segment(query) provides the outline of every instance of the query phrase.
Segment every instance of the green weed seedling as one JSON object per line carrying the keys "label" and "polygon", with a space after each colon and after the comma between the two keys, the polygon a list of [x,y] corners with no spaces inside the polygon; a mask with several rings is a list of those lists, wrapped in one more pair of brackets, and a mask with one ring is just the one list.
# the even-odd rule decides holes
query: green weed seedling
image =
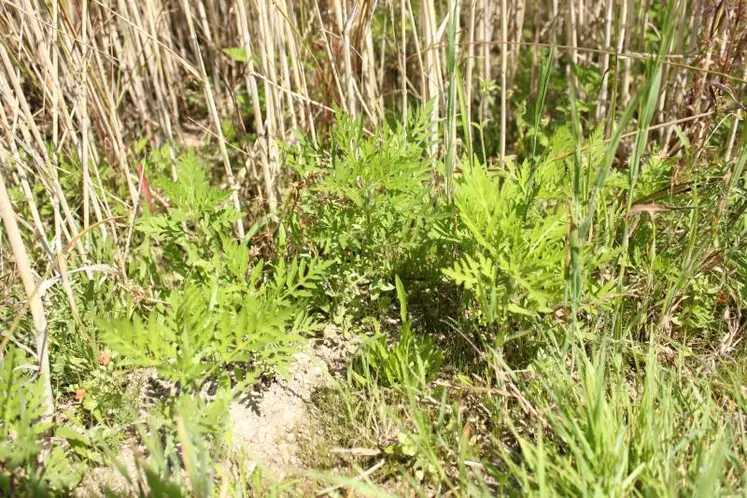
{"label": "green weed seedling", "polygon": [[381,333],[376,321],[375,335],[364,343],[362,350],[355,362],[356,366],[353,370],[356,381],[363,384],[374,382],[386,387],[406,390],[423,388],[439,371],[443,362],[443,355],[433,339],[416,337],[412,328],[412,320],[407,313],[407,296],[401,280],[396,275],[395,282],[399,302],[401,323],[398,338],[390,344],[386,334]]}

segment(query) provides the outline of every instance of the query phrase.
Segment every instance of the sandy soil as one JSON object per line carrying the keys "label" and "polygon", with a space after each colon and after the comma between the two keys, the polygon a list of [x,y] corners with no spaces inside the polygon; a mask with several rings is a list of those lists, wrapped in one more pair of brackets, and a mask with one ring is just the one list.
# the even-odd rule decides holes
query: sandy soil
{"label": "sandy soil", "polygon": [[[336,327],[330,325],[325,328],[321,337],[311,339],[303,351],[297,353],[287,375],[231,404],[230,411],[234,452],[245,457],[248,474],[259,467],[266,473],[277,479],[290,475],[304,466],[299,457],[301,440],[310,436],[312,424],[311,415],[311,394],[331,380],[330,372],[341,369],[359,344],[356,340],[343,339]],[[72,495],[78,498],[102,496],[104,489],[108,488],[127,495],[128,483],[115,467],[103,467],[90,471]],[[132,442],[121,449],[118,460],[130,470],[134,470],[134,453],[132,448],[137,442]]]}

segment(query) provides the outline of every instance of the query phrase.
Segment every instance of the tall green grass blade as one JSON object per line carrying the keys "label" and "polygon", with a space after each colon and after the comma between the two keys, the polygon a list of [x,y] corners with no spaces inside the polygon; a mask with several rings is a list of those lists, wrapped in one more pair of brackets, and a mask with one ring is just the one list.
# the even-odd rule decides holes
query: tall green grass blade
{"label": "tall green grass blade", "polygon": [[551,47],[540,68],[538,92],[535,102],[534,115],[534,134],[532,140],[532,154],[530,166],[531,169],[527,184],[527,203],[530,203],[533,196],[533,190],[534,180],[538,160],[536,152],[540,125],[545,106],[545,104],[552,68],[552,63],[554,59],[554,47]]}
{"label": "tall green grass blade", "polygon": [[456,157],[456,100],[457,88],[456,51],[456,34],[459,21],[458,4],[458,0],[449,0],[449,31],[447,53],[447,69],[449,77],[449,89],[446,126],[447,127],[445,135],[447,143],[447,151],[445,165],[445,177],[447,197],[451,199],[453,175]]}
{"label": "tall green grass blade", "polygon": [[549,86],[550,78],[552,71],[552,65],[555,55],[554,47],[551,47],[540,68],[538,92],[535,102],[534,115],[534,125],[535,131],[532,143],[532,165],[534,166],[537,161],[536,153],[538,137],[538,131],[541,123],[541,119],[545,108],[547,93]]}
{"label": "tall green grass blade", "polygon": [[[649,142],[649,129],[661,95],[663,64],[665,57],[669,53],[674,32],[674,24],[673,19],[677,18],[675,10],[675,3],[671,0],[668,3],[665,19],[665,27],[657,56],[649,65],[648,74],[638,115],[637,131],[634,146],[628,162],[629,181],[626,208],[626,215],[623,219],[623,234],[622,249],[620,255],[618,279],[618,295],[622,294],[626,271],[630,236],[629,215],[635,195],[636,186],[640,172],[641,162]],[[622,331],[622,311],[623,297],[618,297],[616,308],[615,336],[619,338]]]}
{"label": "tall green grass blade", "polygon": [[715,444],[704,458],[704,462],[699,474],[694,495],[693,496],[697,498],[709,498],[717,495],[718,484],[726,456],[724,436],[722,432],[717,438]]}
{"label": "tall green grass blade", "polygon": [[469,114],[466,103],[464,89],[462,83],[461,71],[457,70],[457,89],[460,109],[460,113],[462,128],[462,132],[464,137],[465,149],[471,167],[474,167],[474,155],[471,117]]}
{"label": "tall green grass blade", "polygon": [[[570,110],[570,117],[571,121],[570,130],[574,147],[573,154],[572,188],[573,198],[570,206],[571,212],[570,244],[571,258],[571,267],[569,273],[571,277],[570,287],[571,291],[571,312],[574,325],[576,324],[577,312],[581,298],[582,286],[583,260],[581,256],[582,251],[581,247],[584,237],[580,236],[577,223],[575,222],[577,215],[581,210],[583,200],[581,194],[581,153],[583,134],[580,122],[580,114],[578,110],[576,80],[573,73],[576,68],[571,61],[568,70]],[[567,336],[565,347],[569,345]]]}
{"label": "tall green grass blade", "polygon": [[601,165],[596,174],[594,184],[587,203],[587,211],[580,228],[579,234],[583,241],[588,237],[596,209],[596,202],[599,195],[609,174],[615,159],[616,152],[626,128],[635,114],[639,99],[639,95],[635,96],[619,121],[610,141]]}

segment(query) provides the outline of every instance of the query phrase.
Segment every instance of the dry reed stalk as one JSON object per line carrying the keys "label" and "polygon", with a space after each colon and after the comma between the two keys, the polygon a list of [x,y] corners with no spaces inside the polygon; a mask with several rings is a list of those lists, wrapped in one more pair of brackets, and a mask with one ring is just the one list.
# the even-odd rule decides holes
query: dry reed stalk
{"label": "dry reed stalk", "polygon": [[361,51],[361,78],[364,91],[365,102],[368,108],[372,110],[371,114],[374,119],[373,124],[378,123],[378,117],[384,115],[383,102],[379,101],[384,74],[383,59],[383,54],[385,48],[386,37],[382,37],[382,49],[381,47],[382,58],[380,66],[379,77],[377,78],[376,74],[375,53],[371,31],[370,18],[359,29],[365,32],[363,41],[364,45]]}
{"label": "dry reed stalk", "polygon": [[[87,0],[82,3],[80,20],[81,26],[81,36],[78,50],[73,52],[63,45],[63,50],[54,50],[55,54],[62,52],[70,74],[78,76],[71,80],[78,80],[74,86],[77,96],[75,100],[77,107],[75,114],[80,125],[80,138],[76,141],[81,145],[78,149],[82,172],[83,214],[83,221],[86,226],[90,225],[90,211],[92,207],[95,216],[98,221],[104,219],[99,198],[95,191],[90,172],[92,168],[98,179],[98,169],[96,165],[99,157],[91,126],[91,119],[88,111],[90,98],[88,77],[89,73],[88,66],[90,56],[91,42],[88,36],[88,29],[90,22],[88,12],[88,4]],[[55,99],[52,105],[57,108],[59,95],[56,90],[60,87],[55,69],[55,78],[53,82],[48,73],[44,85],[48,93],[51,87],[52,98]],[[47,168],[49,173],[58,184],[56,171],[59,166],[59,155],[56,146],[53,161],[47,161]],[[99,226],[104,241],[107,236],[106,228],[103,224]],[[68,128],[67,133],[76,142],[75,130]],[[38,74],[39,81],[45,78],[42,74]],[[60,187],[60,196],[64,195]],[[43,151],[45,158],[49,155]],[[92,276],[90,272],[86,272],[88,276]]]}
{"label": "dry reed stalk", "polygon": [[514,21],[514,43],[510,46],[511,49],[509,63],[509,71],[508,82],[509,86],[512,86],[517,69],[522,45],[523,35],[524,21],[526,9],[525,4],[525,0],[516,0],[515,4],[515,13],[513,17]]}
{"label": "dry reed stalk", "polygon": [[[94,213],[103,239],[105,241],[108,235],[106,228],[106,224],[102,220],[113,218],[112,213],[107,197],[107,193],[102,181],[97,161],[93,161],[92,164],[94,176],[98,185],[93,185],[93,178],[90,182],[90,186],[94,201],[92,205],[94,209]],[[100,96],[102,91],[97,91],[92,94],[93,105],[98,111],[98,118],[105,123],[106,120],[102,119],[102,111],[103,105]],[[113,239],[115,244],[117,244],[118,238],[117,231],[112,220],[109,225]],[[97,193],[96,186],[99,193]]]}
{"label": "dry reed stalk", "polygon": [[[480,27],[479,31],[481,36],[480,42],[481,42],[482,55],[481,59],[482,65],[482,79],[484,84],[487,84],[492,78],[490,51],[490,41],[492,40],[493,22],[493,18],[491,10],[491,2],[488,0],[482,0],[482,14],[480,20]],[[480,123],[484,123],[490,116],[489,99],[481,93],[481,103],[479,117]]]}
{"label": "dry reed stalk", "polygon": [[[34,119],[22,88],[19,75],[13,69],[6,47],[0,42],[0,57],[5,68],[10,85],[0,74],[0,92],[5,94],[5,101],[9,103],[12,112],[11,116],[18,116],[22,121],[19,126],[27,144],[24,148],[30,154],[37,166],[39,175],[47,175],[50,196],[56,199],[61,207],[71,237],[76,237],[78,233],[78,227],[67,202],[57,175],[57,171],[51,163],[46,152],[46,146],[41,133]],[[76,238],[76,248],[84,262],[87,263],[86,251],[80,240]]]}
{"label": "dry reed stalk", "polygon": [[[124,135],[123,128],[120,122],[118,108],[114,99],[114,91],[110,86],[104,73],[100,58],[94,58],[101,86],[101,91],[97,92],[97,96],[94,100],[98,108],[102,123],[105,127],[105,132],[110,139],[110,145],[113,150],[116,162],[123,174],[130,194],[130,201],[132,206],[136,205],[138,198],[138,193],[130,171],[124,139]],[[172,162],[172,178],[175,178],[176,171]]]}
{"label": "dry reed stalk", "polygon": [[339,103],[345,110],[347,106],[347,100],[341,82],[341,80],[331,45],[324,24],[323,18],[317,2],[314,2],[315,16],[318,22],[323,44],[328,60],[335,84],[339,99]]}
{"label": "dry reed stalk", "polygon": [[[385,104],[384,99],[385,85],[389,78],[387,78],[388,75],[386,54],[388,37],[382,37],[381,44],[379,51],[379,76],[378,85],[376,88],[376,98],[377,114],[383,117],[385,112],[384,106]],[[373,51],[373,31],[370,25],[366,36],[366,43]],[[396,47],[396,32],[393,30],[397,27],[392,19],[392,34],[395,41],[391,46]]]}
{"label": "dry reed stalk", "polygon": [[[120,63],[118,70],[121,74],[123,79],[127,80],[129,84],[124,85],[124,89],[129,95],[142,121],[144,133],[149,137],[152,133],[152,124],[157,123],[159,119],[152,117],[152,112],[156,112],[154,107],[151,103],[151,97],[146,94],[143,82],[143,78],[139,77],[139,65],[136,59],[135,51],[129,48],[132,44],[130,31],[124,23],[120,29],[112,28],[109,32],[109,39],[116,58]],[[112,95],[107,100],[114,100]]]}
{"label": "dry reed stalk", "polygon": [[[298,43],[294,34],[294,29],[291,24],[293,14],[286,1],[283,6],[284,10],[281,14],[285,20],[283,26],[285,33],[285,41],[287,45],[287,52],[290,57],[290,68],[294,86],[298,92],[307,97],[308,93],[303,65],[300,60]],[[310,132],[313,141],[316,142],[316,135],[313,116],[310,106],[307,100],[302,100],[299,104],[299,116],[302,128]],[[276,3],[276,8],[280,8]]]}
{"label": "dry reed stalk", "polygon": [[[17,32],[19,51],[25,37],[29,44],[36,51],[32,53],[39,57],[39,61],[44,72],[43,77],[48,79],[51,66],[51,61],[49,58],[50,48],[47,42],[47,38],[42,28],[43,17],[37,13],[38,7],[32,4],[30,0],[24,0],[20,7],[16,6],[23,31],[23,36]],[[48,89],[49,80],[40,80],[41,85],[45,90]],[[68,81],[69,85],[72,82]]]}
{"label": "dry reed stalk", "polygon": [[200,0],[193,1],[196,5],[197,18],[200,24],[204,40],[206,41],[206,54],[212,66],[212,86],[216,102],[222,101],[222,87],[220,79],[221,69],[220,71],[219,58],[215,50],[215,46],[213,42],[214,38],[213,32],[211,28],[204,2]]}
{"label": "dry reed stalk", "polygon": [[275,31],[271,28],[269,6],[266,2],[259,1],[256,5],[257,9],[257,18],[261,61],[264,74],[263,83],[265,94],[265,128],[268,163],[268,168],[263,170],[265,188],[271,213],[274,213],[277,208],[277,178],[280,172],[279,155],[275,147],[275,140],[286,138],[284,114],[282,110],[283,95],[278,94],[278,90],[288,90],[278,83],[275,52],[276,40]]}
{"label": "dry reed stalk", "polygon": [[[678,70],[667,65],[664,69],[671,80],[669,84],[669,91],[666,99],[660,100],[659,117],[660,122],[671,121],[677,115],[677,110],[681,108],[684,99],[685,87],[687,76],[687,70],[683,68]],[[680,0],[677,6],[679,10],[678,26],[681,28],[675,31],[675,53],[682,54],[685,46],[686,18],[688,4],[688,0]],[[665,152],[670,142],[674,128],[672,127],[666,127],[662,132],[660,139]]]}
{"label": "dry reed stalk", "polygon": [[[609,71],[610,61],[610,55],[606,52],[602,57],[602,66],[601,64],[602,80],[600,92],[599,103],[596,109],[596,117],[597,121],[601,122],[606,114],[607,104]],[[604,36],[604,48],[609,49],[611,42],[612,24],[614,0],[607,0],[605,11]]]}
{"label": "dry reed stalk", "polygon": [[408,14],[411,28],[413,31],[413,42],[415,46],[415,55],[418,62],[420,86],[419,84],[421,102],[426,102],[426,85],[427,77],[423,55],[423,51],[421,47],[418,29],[418,27],[412,6],[412,2],[408,0],[407,4],[408,10]]}
{"label": "dry reed stalk", "polygon": [[[171,127],[173,122],[173,128],[170,132],[167,127],[167,133],[180,134],[178,114],[178,99],[176,93],[178,77],[176,75],[176,64],[173,57],[163,57],[159,46],[159,49],[154,50],[155,60],[155,64],[163,78],[164,82],[164,87],[172,90],[165,93],[169,99],[168,106],[170,113],[169,120],[164,123]],[[167,8],[155,0],[151,0],[144,3],[146,9],[145,18],[148,24],[148,32],[154,40],[161,39],[164,45],[170,47],[174,47],[170,29],[160,30],[157,13],[162,12]],[[176,162],[174,157],[172,157],[172,179],[176,180]]]}
{"label": "dry reed stalk", "polygon": [[502,42],[501,47],[501,93],[500,126],[500,164],[505,167],[506,147],[507,102],[507,70],[508,52],[510,48],[508,44],[508,19],[507,0],[501,0],[501,38]]}
{"label": "dry reed stalk", "polygon": [[[59,52],[53,49],[51,59],[51,65],[49,73],[52,87],[51,95],[52,131],[52,162],[55,169],[59,168],[60,135],[59,124],[59,103],[61,91],[59,81]],[[61,222],[60,209],[58,201],[52,196],[51,202],[53,211],[54,227],[54,242],[53,240],[54,251],[62,251],[61,232],[60,228]],[[59,42],[59,2],[52,1],[52,35],[51,40],[52,46],[56,46]]]}
{"label": "dry reed stalk", "polygon": [[79,93],[80,97],[79,108],[79,117],[81,124],[81,140],[82,144],[81,151],[82,182],[83,202],[83,227],[86,234],[90,225],[90,190],[89,155],[89,129],[88,100],[88,84],[87,80],[88,70],[88,33],[88,0],[82,0],[81,11],[81,56],[80,83]]}
{"label": "dry reed stalk", "polygon": [[469,11],[467,46],[467,57],[465,75],[465,97],[467,112],[467,119],[472,120],[472,94],[473,78],[475,51],[476,8],[477,6],[477,0],[471,0]]}
{"label": "dry reed stalk", "polygon": [[638,39],[637,50],[640,52],[645,52],[645,41],[648,30],[650,12],[651,4],[651,0],[641,0],[639,13],[637,17],[640,21],[638,29]]}
{"label": "dry reed stalk", "polygon": [[437,143],[438,131],[438,125],[440,114],[440,101],[442,94],[441,76],[438,64],[438,51],[434,49],[438,43],[435,7],[433,0],[424,0],[421,4],[421,20],[423,28],[424,45],[428,48],[425,51],[425,72],[426,88],[423,89],[424,101],[431,101],[433,105],[431,113],[431,132],[434,138],[433,142],[429,147],[429,153],[431,157],[435,159],[438,149]]}
{"label": "dry reed stalk", "polygon": [[[407,22],[408,16],[406,2],[408,0],[400,0],[400,45],[399,50],[400,78],[403,122],[407,122],[408,116],[407,74]],[[394,16],[392,12],[392,17],[394,20]]]}
{"label": "dry reed stalk", "polygon": [[[134,40],[138,42],[138,48],[140,67],[147,68],[150,78],[151,85],[155,92],[155,99],[151,99],[152,106],[158,111],[160,123],[165,132],[165,139],[172,143],[174,139],[173,126],[171,120],[171,112],[166,106],[169,101],[167,97],[168,89],[163,87],[158,66],[159,57],[154,54],[160,51],[163,42],[159,42],[157,32],[149,32],[149,27],[143,23],[139,6],[134,2],[127,2],[136,25],[138,29],[134,29]],[[175,161],[172,159],[172,178],[176,180],[177,176]],[[199,61],[204,69],[204,64],[200,56]],[[188,21],[188,26],[191,21],[191,16]]]}
{"label": "dry reed stalk", "polygon": [[[277,201],[270,162],[276,157],[272,154],[273,146],[271,139],[267,134],[264,124],[257,83],[254,74],[254,64],[252,58],[247,56],[247,70],[245,74],[245,82],[252,101],[255,128],[260,145],[260,158],[264,179],[265,193],[270,213],[274,214],[277,210]],[[248,55],[253,53],[247,15],[243,2],[238,2],[236,13],[238,29],[242,40],[242,45]]]}
{"label": "dry reed stalk", "polygon": [[281,75],[280,83],[286,100],[286,107],[290,115],[291,124],[292,130],[298,130],[298,117],[294,100],[292,96],[291,77],[290,73],[289,60],[286,50],[286,31],[284,28],[284,21],[276,8],[269,9],[268,12],[270,23],[273,32],[280,35],[275,37],[276,42]]}
{"label": "dry reed stalk", "polygon": [[[342,49],[347,75],[347,68],[350,68],[350,79],[346,78],[347,84],[346,86],[348,103],[351,102],[350,91],[353,96],[352,100],[354,107],[354,114],[357,114],[358,101],[371,123],[375,123],[377,118],[373,111],[368,98],[361,92],[365,92],[367,83],[362,76],[360,86],[354,77],[355,69],[353,66],[352,53],[351,49],[356,50],[356,55],[362,59],[365,57],[364,50],[357,42],[354,47],[354,40],[359,39],[355,32],[361,34],[364,30],[367,23],[363,20],[367,16],[363,11],[370,3],[366,0],[355,4],[353,11],[348,14],[345,1],[342,3],[343,19],[346,19],[342,31]],[[371,77],[371,84],[375,83],[376,77]],[[374,97],[373,104],[376,107],[376,101]],[[374,60],[372,54],[369,59]]]}
{"label": "dry reed stalk", "polygon": [[[696,54],[701,32],[705,6],[705,0],[693,0],[693,2],[688,23],[688,34],[689,32],[686,54]],[[685,73],[685,80],[687,80],[687,74]],[[683,73],[686,70],[683,67]],[[696,73],[693,77],[697,77]]]}
{"label": "dry reed stalk", "polygon": [[732,18],[734,13],[733,10],[725,7],[724,3],[722,3],[722,19],[719,25],[719,35],[717,38],[719,49],[719,53],[718,60],[722,62],[722,65],[727,59],[727,48],[729,44],[729,37],[728,30],[733,27],[734,23]]}
{"label": "dry reed stalk", "polygon": [[551,41],[552,45],[557,45],[557,35],[556,28],[558,24],[559,12],[559,0],[551,0],[552,2],[551,10],[552,14],[552,19],[551,23],[552,27],[551,32]]}
{"label": "dry reed stalk", "polygon": [[457,121],[457,98],[458,86],[462,84],[458,76],[456,47],[459,40],[456,35],[460,28],[460,18],[459,14],[461,5],[460,0],[449,0],[447,6],[448,10],[447,14],[449,35],[449,44],[455,44],[449,47],[449,55],[447,61],[447,75],[449,83],[448,92],[447,107],[445,111],[446,123],[444,137],[446,141],[445,169],[446,191],[447,195],[450,199],[453,191],[451,182],[456,165]]}
{"label": "dry reed stalk", "polygon": [[[221,154],[233,204],[237,212],[242,212],[238,194],[238,187],[235,180],[227,151],[226,145],[221,126],[221,122],[209,80],[206,72],[206,68],[200,51],[191,11],[188,0],[181,0],[187,20],[188,30],[193,43],[193,49],[197,57],[199,68],[201,72],[205,95],[208,107],[218,141]],[[245,233],[242,218],[236,222],[236,230],[239,238],[243,238]]]}
{"label": "dry reed stalk", "polygon": [[[577,21],[575,0],[568,0],[568,14],[567,19],[569,47],[570,54],[572,65],[574,66],[578,65],[578,49],[577,51],[578,44]],[[573,71],[571,70],[569,77],[573,78]]]}
{"label": "dry reed stalk", "polygon": [[345,92],[344,94],[346,111],[352,115],[356,115],[356,103],[352,63],[350,47],[350,36],[351,18],[345,23],[345,14],[343,10],[343,4],[342,0],[333,0],[333,4],[337,28],[340,38],[340,47],[342,52],[343,62],[343,79]]}
{"label": "dry reed stalk", "polygon": [[[531,47],[531,62],[530,85],[530,94],[536,98],[539,84],[538,79],[538,72],[539,66],[538,47],[534,43]],[[540,0],[535,0],[533,12],[533,39],[537,41],[541,39],[540,28]]]}
{"label": "dry reed stalk", "polygon": [[[717,28],[717,19],[721,9],[717,9],[709,18],[705,32],[706,36],[704,42],[706,45],[705,57],[702,66],[706,71],[710,69],[713,59],[714,44],[712,42],[712,38],[715,26]],[[695,77],[694,90],[693,112],[700,113],[702,109],[703,96],[707,94],[706,89],[708,74],[707,72],[702,72]],[[696,149],[700,147],[705,136],[706,130],[705,124],[701,123],[696,133],[695,139],[693,144]]]}
{"label": "dry reed stalk", "polygon": [[[37,291],[37,286],[16,219],[4,180],[4,174],[0,171],[0,215],[4,224],[7,238],[11,246],[17,269],[19,273],[28,299],[35,331],[36,353],[38,360],[38,375],[41,380],[43,388],[42,394],[43,398],[43,418],[48,421],[52,417],[54,410],[54,400],[51,382],[49,364],[47,334],[47,321],[42,301]],[[1,145],[2,155],[8,157]]]}
{"label": "dry reed stalk", "polygon": [[617,23],[615,33],[614,64],[612,64],[612,86],[608,113],[609,117],[605,124],[606,130],[611,130],[616,114],[619,103],[621,87],[620,82],[620,58],[624,46],[626,34],[625,18],[627,13],[626,0],[624,0],[620,3],[617,18]]}
{"label": "dry reed stalk", "polygon": [[[283,139],[287,136],[285,122],[285,116],[282,105],[283,97],[278,90],[286,90],[278,81],[275,47],[277,43],[275,33],[270,22],[271,16],[269,6],[266,2],[257,1],[258,14],[257,18],[259,26],[262,65],[266,78],[265,83],[267,130],[272,139],[278,138]],[[273,169],[273,175],[277,175],[279,171]],[[279,166],[272,163],[273,167]]]}
{"label": "dry reed stalk", "polygon": [[[0,119],[7,143],[10,149],[10,157],[12,157],[14,165],[20,181],[21,187],[29,207],[33,222],[34,229],[36,230],[44,245],[49,245],[49,240],[44,226],[32,191],[28,180],[28,176],[15,141],[11,124],[7,117],[4,106],[0,105]],[[6,164],[10,164],[10,158],[1,158]]]}
{"label": "dry reed stalk", "polygon": [[[618,53],[628,53],[630,46],[630,39],[632,35],[633,14],[634,6],[634,0],[623,0],[622,6],[621,17],[622,21],[625,25],[624,30],[621,34],[622,47],[619,47]],[[631,60],[628,56],[623,59],[623,74],[620,98],[622,107],[626,107],[630,99],[630,89],[632,80],[631,73]]]}
{"label": "dry reed stalk", "polygon": [[[299,62],[298,65],[298,70],[300,77],[300,90],[304,98],[301,99],[306,107],[306,111],[308,118],[308,128],[311,134],[312,140],[315,145],[317,142],[317,138],[316,127],[314,117],[314,113],[311,106],[312,101],[310,97],[309,88],[307,81],[306,72],[303,63]],[[290,31],[287,35],[289,39],[293,39],[294,50],[299,54],[298,40],[291,36]],[[319,67],[318,61],[314,58],[317,67]]]}
{"label": "dry reed stalk", "polygon": [[[37,151],[44,151],[45,144],[41,133],[36,124],[25,96],[21,82],[20,76],[13,66],[6,47],[0,43],[0,57],[5,69],[5,73],[0,73],[0,91],[4,91],[5,95],[5,101],[13,112],[12,116],[17,115],[23,122],[19,123],[19,127],[29,147],[37,146],[32,156],[42,172],[47,166],[43,158]],[[7,80],[3,76],[7,74]]]}

